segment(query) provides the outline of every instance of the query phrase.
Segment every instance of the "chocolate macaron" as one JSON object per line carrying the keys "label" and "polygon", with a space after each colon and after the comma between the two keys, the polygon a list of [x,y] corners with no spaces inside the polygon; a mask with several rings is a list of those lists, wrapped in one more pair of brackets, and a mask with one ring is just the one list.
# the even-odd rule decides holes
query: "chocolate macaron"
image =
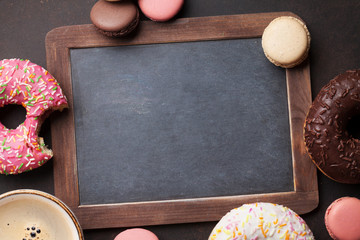
{"label": "chocolate macaron", "polygon": [[97,27],[99,31],[107,36],[114,37],[119,37],[127,35],[135,29],[139,23],[139,11],[137,7],[134,2],[130,0],[126,0],[114,2],[102,0],[99,0],[93,7],[90,13],[90,18],[93,24]]}

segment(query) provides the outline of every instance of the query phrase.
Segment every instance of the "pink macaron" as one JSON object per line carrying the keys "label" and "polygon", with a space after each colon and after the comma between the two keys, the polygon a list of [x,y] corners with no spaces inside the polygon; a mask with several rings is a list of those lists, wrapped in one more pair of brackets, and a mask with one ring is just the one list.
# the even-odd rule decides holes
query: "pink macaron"
{"label": "pink macaron", "polygon": [[352,197],[343,197],[334,201],[328,208],[325,215],[325,224],[330,236],[336,240],[356,240],[360,239],[360,200],[356,198]]}
{"label": "pink macaron", "polygon": [[157,21],[162,22],[167,21],[174,17],[180,10],[181,9],[184,2],[184,0],[139,0],[138,3],[141,10],[147,17],[154,21]]}
{"label": "pink macaron", "polygon": [[129,229],[122,232],[117,235],[114,240],[159,240],[157,236],[155,234],[148,230],[140,228],[132,228],[134,229]]}

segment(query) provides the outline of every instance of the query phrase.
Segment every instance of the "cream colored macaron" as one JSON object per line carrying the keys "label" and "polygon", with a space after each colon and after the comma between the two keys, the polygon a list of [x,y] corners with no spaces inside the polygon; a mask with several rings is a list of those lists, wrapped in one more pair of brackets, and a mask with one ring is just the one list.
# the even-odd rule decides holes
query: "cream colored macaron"
{"label": "cream colored macaron", "polygon": [[262,36],[262,46],[265,54],[268,59],[277,66],[288,68],[294,67],[302,62],[307,58],[310,46],[310,34],[306,26],[302,21],[297,18],[289,16],[283,16],[277,18],[270,22],[270,23],[265,29]]}

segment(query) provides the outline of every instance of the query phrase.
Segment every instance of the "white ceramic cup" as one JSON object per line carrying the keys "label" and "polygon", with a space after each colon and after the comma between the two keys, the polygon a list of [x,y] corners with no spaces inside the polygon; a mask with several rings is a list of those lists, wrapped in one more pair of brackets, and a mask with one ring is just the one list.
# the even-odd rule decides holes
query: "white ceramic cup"
{"label": "white ceramic cup", "polygon": [[5,193],[0,196],[0,240],[22,240],[24,239],[29,240],[37,239],[35,240],[84,240],[83,233],[76,217],[64,203],[55,197],[47,193],[35,190],[23,189]]}

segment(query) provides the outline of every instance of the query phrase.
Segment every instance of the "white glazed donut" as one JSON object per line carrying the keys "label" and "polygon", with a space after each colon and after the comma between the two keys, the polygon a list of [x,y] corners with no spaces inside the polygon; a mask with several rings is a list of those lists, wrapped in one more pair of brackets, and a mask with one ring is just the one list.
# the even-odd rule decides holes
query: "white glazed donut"
{"label": "white glazed donut", "polygon": [[262,239],[281,240],[314,240],[314,237],[311,231],[303,219],[297,214],[290,209],[281,205],[269,203],[255,203],[251,204],[245,204],[238,208],[236,208],[227,213],[218,223],[213,230],[209,237],[209,240],[258,240]]}

